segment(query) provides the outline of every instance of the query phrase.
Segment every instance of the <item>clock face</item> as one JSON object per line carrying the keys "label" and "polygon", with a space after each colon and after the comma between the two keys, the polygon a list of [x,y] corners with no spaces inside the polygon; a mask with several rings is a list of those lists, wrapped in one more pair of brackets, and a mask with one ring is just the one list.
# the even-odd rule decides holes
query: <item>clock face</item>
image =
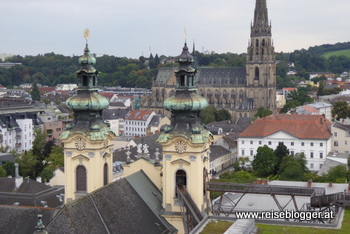
{"label": "clock face", "polygon": [[180,140],[181,141],[177,141],[175,144],[175,150],[180,154],[184,153],[186,151],[187,147],[187,146],[185,142]]}
{"label": "clock face", "polygon": [[75,142],[75,145],[78,150],[81,150],[85,148],[86,144],[85,140],[83,138],[79,137],[78,137]]}

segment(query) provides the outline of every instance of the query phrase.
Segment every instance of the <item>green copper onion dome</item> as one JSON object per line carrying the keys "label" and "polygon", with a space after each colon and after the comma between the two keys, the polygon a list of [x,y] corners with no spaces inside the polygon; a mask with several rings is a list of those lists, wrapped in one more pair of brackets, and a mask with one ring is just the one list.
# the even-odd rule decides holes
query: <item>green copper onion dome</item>
{"label": "green copper onion dome", "polygon": [[109,100],[105,97],[97,93],[98,92],[86,93],[83,92],[76,96],[74,96],[69,98],[66,102],[68,108],[75,111],[79,110],[84,111],[99,111],[105,109],[109,106]]}
{"label": "green copper onion dome", "polygon": [[205,143],[212,139],[211,133],[200,123],[200,116],[199,118],[200,111],[208,106],[208,102],[206,98],[201,96],[196,93],[196,70],[193,65],[194,60],[193,56],[189,52],[186,42],[181,53],[177,58],[179,65],[178,69],[175,71],[176,83],[175,95],[169,98],[164,101],[164,108],[169,111],[171,111],[171,124],[164,128],[164,132],[159,136],[158,141],[160,143],[164,143],[175,137],[179,136],[187,138],[191,143]]}
{"label": "green copper onion dome", "polygon": [[188,48],[186,42],[181,53],[177,58],[177,62],[179,63],[179,68],[175,71],[176,77],[176,95],[165,100],[164,105],[165,109],[172,111],[199,111],[207,107],[208,103],[207,99],[201,96],[196,93],[196,85],[195,76],[196,70],[193,66],[193,56],[189,53]]}
{"label": "green copper onion dome", "polygon": [[170,97],[164,101],[164,106],[166,110],[173,111],[199,111],[207,107],[208,103],[207,99],[201,96],[194,92],[180,92],[178,95]]}
{"label": "green copper onion dome", "polygon": [[91,54],[87,44],[86,43],[86,47],[85,47],[83,56],[80,57],[79,60],[78,60],[82,67],[81,70],[83,70],[87,72],[96,72],[96,68],[95,70],[94,66],[96,63],[96,58]]}

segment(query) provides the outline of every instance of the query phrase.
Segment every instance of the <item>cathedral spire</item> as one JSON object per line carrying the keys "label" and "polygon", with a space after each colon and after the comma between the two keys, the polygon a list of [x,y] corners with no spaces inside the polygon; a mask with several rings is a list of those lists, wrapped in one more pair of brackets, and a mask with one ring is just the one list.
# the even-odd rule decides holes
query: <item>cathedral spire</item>
{"label": "cathedral spire", "polygon": [[254,15],[254,20],[253,24],[251,28],[251,36],[270,36],[271,34],[271,27],[269,24],[268,13],[266,0],[256,0],[256,5]]}

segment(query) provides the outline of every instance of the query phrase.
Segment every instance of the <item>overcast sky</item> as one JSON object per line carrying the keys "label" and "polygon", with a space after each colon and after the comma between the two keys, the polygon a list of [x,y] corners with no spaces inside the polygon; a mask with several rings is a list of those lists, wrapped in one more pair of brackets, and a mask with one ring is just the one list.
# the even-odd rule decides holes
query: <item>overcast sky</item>
{"label": "overcast sky", "polygon": [[[81,55],[85,46],[84,29],[88,28],[90,32],[89,46],[91,51],[99,56],[106,54],[121,57],[137,58],[142,55],[147,56],[151,53],[161,55],[179,55],[184,42],[184,28],[186,27],[188,43],[191,49],[194,39],[198,51],[208,50],[223,53],[229,52],[236,53],[246,52],[250,31],[250,24],[254,17],[255,0],[130,0],[1,0],[0,5],[1,12],[0,37],[0,53],[27,55],[34,55],[52,52],[67,55]],[[273,38],[276,52],[289,52],[299,49],[322,44],[350,41],[350,0],[267,0],[269,15],[272,25]]]}

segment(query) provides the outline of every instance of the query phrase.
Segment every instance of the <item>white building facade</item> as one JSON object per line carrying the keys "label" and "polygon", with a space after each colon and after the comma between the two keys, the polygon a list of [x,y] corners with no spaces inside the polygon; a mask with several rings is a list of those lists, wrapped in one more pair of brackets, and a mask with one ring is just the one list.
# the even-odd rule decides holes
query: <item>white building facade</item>
{"label": "white building facade", "polygon": [[[238,157],[249,157],[249,161],[253,161],[259,147],[266,145],[274,150],[275,150],[281,141],[289,150],[290,154],[303,153],[305,154],[308,168],[313,171],[318,171],[323,165],[326,159],[327,154],[332,151],[332,140],[330,131],[328,129],[330,122],[326,120],[323,116],[311,116],[311,118],[305,117],[305,115],[298,115],[302,118],[297,117],[293,120],[287,121],[282,117],[279,119],[280,116],[289,116],[287,115],[271,115],[279,117],[276,118],[264,120],[270,116],[257,120],[253,123],[244,131],[240,134],[237,140],[238,146]],[[314,137],[309,137],[310,135],[314,135]],[[291,116],[299,116],[297,115],[288,115]],[[319,121],[318,124],[314,121]],[[309,131],[310,134],[305,134]],[[320,121],[322,119],[323,125]]]}
{"label": "white building facade", "polygon": [[333,135],[332,140],[332,151],[335,153],[350,153],[350,127],[338,123],[334,123],[331,128],[331,131]]}
{"label": "white building facade", "polygon": [[146,136],[146,131],[152,119],[156,112],[150,111],[131,110],[128,113],[125,117],[124,128],[124,132],[125,136],[140,136],[138,137]]}

